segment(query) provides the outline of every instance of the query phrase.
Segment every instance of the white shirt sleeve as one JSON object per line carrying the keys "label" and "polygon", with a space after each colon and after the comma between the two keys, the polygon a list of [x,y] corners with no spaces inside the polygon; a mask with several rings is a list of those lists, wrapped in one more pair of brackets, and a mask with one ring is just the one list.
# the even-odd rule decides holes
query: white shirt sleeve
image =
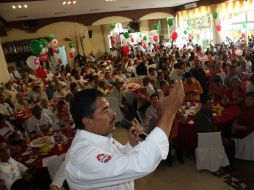
{"label": "white shirt sleeve", "polygon": [[133,150],[128,154],[124,154],[119,151],[115,151],[111,153],[105,149],[99,148],[95,146],[79,147],[74,151],[69,152],[66,158],[66,176],[68,183],[72,189],[88,189],[104,187],[110,186],[127,182],[144,176],[150,173],[155,170],[159,163],[162,159],[166,159],[168,152],[169,146],[168,139],[165,133],[159,128],[155,128],[143,142],[133,148]]}
{"label": "white shirt sleeve", "polygon": [[52,182],[51,185],[55,185],[56,186],[60,189],[61,189],[65,180],[65,162],[63,161],[60,166],[56,173]]}

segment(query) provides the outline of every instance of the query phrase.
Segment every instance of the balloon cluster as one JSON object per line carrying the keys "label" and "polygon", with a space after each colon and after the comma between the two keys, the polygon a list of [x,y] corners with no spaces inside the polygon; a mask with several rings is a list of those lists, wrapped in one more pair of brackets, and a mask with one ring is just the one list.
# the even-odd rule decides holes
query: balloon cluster
{"label": "balloon cluster", "polygon": [[51,33],[48,37],[48,40],[44,39],[36,40],[32,40],[29,45],[29,47],[31,51],[34,55],[28,57],[26,62],[29,68],[33,70],[34,70],[35,77],[36,76],[40,78],[45,78],[47,74],[47,70],[46,69],[43,65],[48,61],[48,48],[52,48],[51,49],[54,54],[60,51],[57,49],[58,43],[57,39],[54,38],[56,37],[52,34]]}

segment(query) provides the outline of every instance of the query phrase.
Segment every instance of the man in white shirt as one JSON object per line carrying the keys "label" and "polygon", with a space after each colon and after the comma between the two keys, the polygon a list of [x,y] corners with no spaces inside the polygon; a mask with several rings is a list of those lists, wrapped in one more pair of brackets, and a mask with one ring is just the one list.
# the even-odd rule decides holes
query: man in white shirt
{"label": "man in white shirt", "polygon": [[71,111],[77,130],[76,135],[66,156],[66,178],[71,190],[97,189],[104,190],[114,190],[118,189],[123,190],[134,190],[134,184],[133,180],[144,176],[155,170],[161,160],[166,159],[168,152],[168,138],[175,115],[181,105],[184,98],[184,93],[182,85],[178,85],[178,87],[173,89],[170,97],[162,98],[161,106],[163,113],[157,126],[141,144],[139,136],[142,132],[142,129],[137,123],[133,122],[131,127],[128,132],[129,143],[124,146],[113,139],[110,134],[114,128],[115,113],[109,107],[109,103],[98,90],[92,89],[83,90],[77,93],[72,100],[71,105]]}
{"label": "man in white shirt", "polygon": [[0,94],[0,113],[5,116],[9,118],[14,116],[14,111],[12,107],[7,103],[5,102],[5,98],[3,94]]}
{"label": "man in white shirt", "polygon": [[28,168],[22,164],[11,158],[10,147],[4,142],[0,142],[0,178],[4,180],[7,188],[9,190],[11,186],[16,180],[21,178],[25,176],[27,174],[28,170],[27,170]]}
{"label": "man in white shirt", "polygon": [[33,108],[32,113],[33,115],[28,119],[26,124],[26,128],[29,134],[30,138],[34,139],[35,138],[40,136],[44,134],[42,133],[47,133],[49,130],[53,125],[53,123],[51,119],[44,113],[42,113],[43,108],[42,110],[41,106],[37,105],[36,104]]}

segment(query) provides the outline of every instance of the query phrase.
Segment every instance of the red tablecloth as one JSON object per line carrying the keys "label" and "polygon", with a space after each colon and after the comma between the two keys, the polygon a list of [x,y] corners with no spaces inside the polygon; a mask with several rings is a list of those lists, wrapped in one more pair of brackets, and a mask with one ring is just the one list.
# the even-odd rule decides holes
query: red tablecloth
{"label": "red tablecloth", "polygon": [[[222,115],[215,118],[216,125],[221,132],[222,130],[222,133],[229,128],[230,129],[234,120],[240,115],[240,108],[237,106],[230,106],[223,109]],[[197,145],[196,139],[195,124],[194,124],[185,123],[180,126],[179,135],[183,146],[185,150],[194,151]],[[192,117],[188,119],[190,120],[194,121],[194,117]]]}
{"label": "red tablecloth", "polygon": [[[55,155],[59,155],[63,154],[67,152],[72,142],[74,135],[75,134],[73,129],[67,128],[69,129],[65,129],[61,130],[62,134],[64,134],[67,138],[68,136],[68,141],[66,144],[62,144],[62,150],[59,150],[57,142],[55,145],[47,155],[43,156],[38,156],[36,160],[31,164],[30,165],[34,167],[36,169],[33,178],[33,180],[36,185],[37,186],[42,190],[48,190],[50,185],[51,181],[47,168],[48,167],[43,167],[43,158],[49,157]],[[33,154],[29,154],[31,155],[21,156],[23,155],[18,155],[15,159],[24,164],[30,166],[25,162],[31,158],[33,158],[36,156]],[[26,145],[25,144],[22,148],[23,148],[22,154],[25,151],[26,147]]]}

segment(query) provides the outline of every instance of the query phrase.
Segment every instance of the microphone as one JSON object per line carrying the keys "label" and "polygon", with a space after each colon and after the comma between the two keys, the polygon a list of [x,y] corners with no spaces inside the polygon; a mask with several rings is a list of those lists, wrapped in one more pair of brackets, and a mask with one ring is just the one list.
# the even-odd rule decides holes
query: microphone
{"label": "microphone", "polygon": [[[122,127],[123,127],[128,130],[129,129],[130,129],[132,125],[131,122],[126,119],[123,119],[121,122]],[[139,135],[139,139],[140,138],[143,140],[145,140],[148,135],[148,134],[145,133],[145,132],[141,132],[143,133]],[[134,117],[133,120],[134,122],[140,125],[139,121]]]}

